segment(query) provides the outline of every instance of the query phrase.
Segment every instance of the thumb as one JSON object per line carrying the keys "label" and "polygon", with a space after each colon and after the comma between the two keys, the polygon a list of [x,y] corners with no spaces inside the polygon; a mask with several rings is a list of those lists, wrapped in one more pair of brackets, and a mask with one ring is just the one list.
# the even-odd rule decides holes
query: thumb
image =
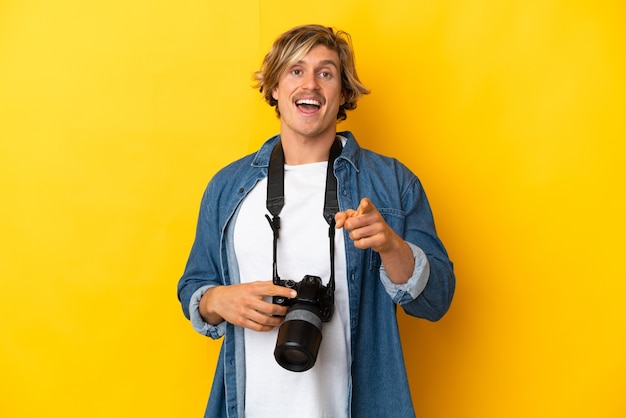
{"label": "thumb", "polygon": [[335,220],[335,228],[338,229],[342,228],[348,216],[347,215],[345,212],[340,212],[336,213],[334,218]]}

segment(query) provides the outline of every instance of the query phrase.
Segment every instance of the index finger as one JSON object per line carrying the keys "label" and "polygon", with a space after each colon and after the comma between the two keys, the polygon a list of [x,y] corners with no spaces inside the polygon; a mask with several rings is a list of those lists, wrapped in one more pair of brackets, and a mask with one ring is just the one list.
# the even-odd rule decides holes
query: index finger
{"label": "index finger", "polygon": [[357,210],[356,216],[363,215],[375,211],[376,209],[374,205],[369,198],[362,198],[361,201]]}
{"label": "index finger", "polygon": [[267,296],[277,296],[289,298],[294,298],[297,296],[297,292],[294,289],[278,285],[272,283],[267,291]]}

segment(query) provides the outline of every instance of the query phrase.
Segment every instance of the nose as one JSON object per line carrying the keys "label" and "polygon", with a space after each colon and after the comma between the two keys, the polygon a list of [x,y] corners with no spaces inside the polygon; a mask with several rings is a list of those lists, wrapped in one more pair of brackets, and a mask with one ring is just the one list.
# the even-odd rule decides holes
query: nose
{"label": "nose", "polygon": [[307,72],[303,79],[303,81],[302,85],[304,89],[313,90],[317,90],[319,87],[318,80],[316,74],[313,72]]}

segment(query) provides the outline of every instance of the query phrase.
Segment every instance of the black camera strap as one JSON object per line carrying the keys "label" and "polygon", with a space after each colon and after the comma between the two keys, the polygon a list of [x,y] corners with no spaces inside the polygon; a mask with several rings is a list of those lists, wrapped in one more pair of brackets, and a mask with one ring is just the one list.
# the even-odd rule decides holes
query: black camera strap
{"label": "black camera strap", "polygon": [[[268,173],[267,196],[266,204],[268,210],[272,215],[272,219],[267,215],[265,215],[273,231],[273,283],[278,284],[280,279],[278,275],[277,266],[277,244],[279,236],[280,223],[280,219],[279,215],[284,205],[284,155],[281,141],[278,142],[272,151],[269,164]],[[334,291],[335,287],[335,266],[334,257],[335,215],[339,210],[337,195],[337,182],[333,172],[334,161],[340,154],[342,150],[342,144],[337,138],[331,147],[328,162],[326,179],[325,198],[323,213],[323,217],[329,225],[330,263],[330,276],[328,288]]]}

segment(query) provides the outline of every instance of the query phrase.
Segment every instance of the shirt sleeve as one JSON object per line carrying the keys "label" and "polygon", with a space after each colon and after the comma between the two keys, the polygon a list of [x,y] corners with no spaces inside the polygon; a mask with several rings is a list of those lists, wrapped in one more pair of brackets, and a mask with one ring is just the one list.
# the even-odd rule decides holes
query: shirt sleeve
{"label": "shirt sleeve", "polygon": [[200,301],[205,292],[215,286],[207,285],[200,288],[195,292],[193,294],[190,300],[189,310],[190,314],[190,320],[193,327],[200,334],[216,339],[221,337],[225,334],[226,328],[226,321],[223,321],[219,324],[214,326],[204,321],[199,312],[199,307]]}
{"label": "shirt sleeve", "polygon": [[410,279],[405,284],[395,284],[389,278],[383,264],[381,264],[380,271],[380,279],[384,286],[387,292],[395,303],[400,304],[404,304],[410,302],[418,297],[427,285],[430,272],[430,266],[426,255],[422,249],[411,243],[407,242],[413,254],[415,265],[413,273]]}

